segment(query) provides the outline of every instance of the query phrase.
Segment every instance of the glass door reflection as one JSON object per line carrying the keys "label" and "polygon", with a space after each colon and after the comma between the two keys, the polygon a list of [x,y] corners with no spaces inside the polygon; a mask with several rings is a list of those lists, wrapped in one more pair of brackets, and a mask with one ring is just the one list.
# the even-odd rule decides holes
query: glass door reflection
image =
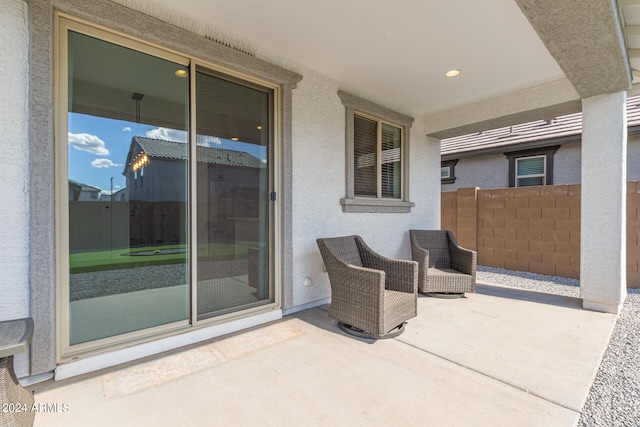
{"label": "glass door reflection", "polygon": [[68,35],[68,98],[69,326],[69,342],[73,345],[115,336],[188,319],[187,227],[188,161],[188,80],[175,73],[188,71],[182,65],[69,30]]}
{"label": "glass door reflection", "polygon": [[269,278],[269,183],[271,119],[270,114],[271,91],[245,85],[199,69],[196,76],[197,185],[197,306],[198,320],[272,301]]}

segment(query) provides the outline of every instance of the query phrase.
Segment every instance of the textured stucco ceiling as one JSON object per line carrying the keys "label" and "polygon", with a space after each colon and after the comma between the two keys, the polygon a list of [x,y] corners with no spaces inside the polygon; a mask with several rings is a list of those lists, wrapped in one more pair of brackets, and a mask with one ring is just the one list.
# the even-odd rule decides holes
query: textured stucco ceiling
{"label": "textured stucco ceiling", "polygon": [[618,2],[620,7],[624,28],[625,38],[629,54],[629,62],[633,73],[634,83],[640,82],[640,0],[624,0]]}
{"label": "textured stucco ceiling", "polygon": [[[260,58],[280,58],[285,65],[289,62],[302,65],[340,81],[347,88],[369,94],[414,113],[426,113],[444,110],[508,92],[563,78],[563,72],[513,0],[462,0],[440,1],[404,0],[390,2],[363,0],[281,0],[266,2],[262,0],[227,1],[223,0],[154,0],[150,2],[166,11],[174,11],[194,21],[221,29],[225,37],[241,41],[250,46]],[[453,79],[446,79],[443,73],[452,68],[460,68],[463,74]]]}
{"label": "textured stucco ceiling", "polygon": [[[260,0],[183,0],[179,3],[168,0],[112,0],[190,30],[251,52],[260,58],[308,75],[303,66],[335,79],[341,89],[354,92],[373,101],[426,120],[428,134],[439,138],[580,111],[581,98],[631,89],[631,71],[628,50],[633,35],[640,34],[640,27],[624,27],[624,19],[634,20],[629,8],[638,4],[640,0],[574,0],[570,1],[544,0],[457,0],[446,1],[402,0],[391,2],[364,0],[276,0],[268,2]],[[459,78],[447,79],[443,74],[454,67],[463,70]]]}

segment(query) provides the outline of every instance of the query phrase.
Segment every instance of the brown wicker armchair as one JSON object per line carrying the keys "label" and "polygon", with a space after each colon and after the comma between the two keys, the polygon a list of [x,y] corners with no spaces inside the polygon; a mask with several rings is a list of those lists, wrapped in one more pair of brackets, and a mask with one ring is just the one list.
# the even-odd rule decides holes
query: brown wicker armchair
{"label": "brown wicker armchair", "polygon": [[403,332],[405,322],[417,315],[417,294],[418,264],[412,261],[388,259],[378,254],[369,248],[359,236],[345,236],[332,238],[320,238],[317,242],[329,276],[332,294],[329,316],[337,320],[342,331],[361,337],[377,339],[396,336]]}
{"label": "brown wicker armchair", "polygon": [[430,296],[449,297],[462,297],[467,292],[476,292],[476,273],[477,253],[459,246],[452,232],[447,230],[410,230],[410,241],[413,260],[419,263],[419,292]]}

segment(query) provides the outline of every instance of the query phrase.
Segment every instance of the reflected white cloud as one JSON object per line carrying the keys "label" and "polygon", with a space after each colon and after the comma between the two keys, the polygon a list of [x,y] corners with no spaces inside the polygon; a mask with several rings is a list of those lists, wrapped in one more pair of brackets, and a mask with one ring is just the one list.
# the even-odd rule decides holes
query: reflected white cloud
{"label": "reflected white cloud", "polygon": [[146,132],[146,137],[157,139],[178,142],[187,142],[188,138],[188,135],[187,131],[178,130],[159,127]]}
{"label": "reflected white cloud", "polygon": [[124,132],[131,132],[132,130],[132,128],[127,126],[128,127],[125,127],[121,130]]}
{"label": "reflected white cloud", "polygon": [[91,162],[92,166],[96,168],[101,168],[116,167],[121,166],[123,165],[114,163],[109,159],[96,159]]}
{"label": "reflected white cloud", "polygon": [[93,154],[100,155],[108,155],[109,151],[106,147],[106,143],[97,136],[85,133],[78,134],[68,133],[68,144],[72,146],[76,149],[81,151],[85,151]]}
{"label": "reflected white cloud", "polygon": [[215,137],[204,135],[197,135],[196,138],[196,144],[202,146],[206,146],[210,147],[223,144],[219,137]]}
{"label": "reflected white cloud", "polygon": [[[149,138],[186,143],[188,140],[188,132],[186,131],[159,127],[146,132],[146,136]],[[196,145],[212,147],[222,144],[221,138],[205,135],[196,135]]]}

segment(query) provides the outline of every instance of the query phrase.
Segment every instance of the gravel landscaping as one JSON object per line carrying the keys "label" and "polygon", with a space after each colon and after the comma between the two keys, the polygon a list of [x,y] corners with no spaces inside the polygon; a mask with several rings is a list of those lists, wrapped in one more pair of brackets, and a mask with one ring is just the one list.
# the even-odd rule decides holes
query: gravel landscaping
{"label": "gravel landscaping", "polygon": [[[628,289],[628,295],[601,364],[599,371],[583,408],[578,427],[607,427],[622,426],[635,427],[640,426],[640,289]],[[478,281],[561,295],[579,297],[579,284],[578,280],[479,266],[477,276]]]}
{"label": "gravel landscaping", "polygon": [[[118,269],[94,272],[73,274],[70,275],[70,300],[73,301],[138,291],[149,289],[184,285],[187,281],[186,264],[169,264],[163,265],[146,266],[128,269]],[[247,274],[247,260],[242,258],[237,260],[213,261],[199,263],[198,272],[199,280],[206,280],[215,278],[232,277]]]}

